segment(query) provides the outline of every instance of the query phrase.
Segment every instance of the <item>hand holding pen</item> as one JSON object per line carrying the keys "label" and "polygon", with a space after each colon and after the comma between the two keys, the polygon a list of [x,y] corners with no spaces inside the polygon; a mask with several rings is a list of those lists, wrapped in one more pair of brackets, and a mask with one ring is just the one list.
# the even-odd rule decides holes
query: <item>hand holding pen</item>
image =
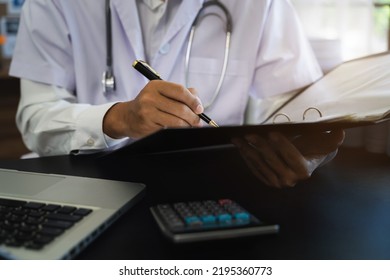
{"label": "hand holding pen", "polygon": [[[153,69],[145,62],[140,60],[137,60],[133,62],[133,67],[148,79],[151,80],[162,80],[159,74]],[[198,115],[201,119],[210,125],[214,127],[218,127],[217,123],[203,113],[202,113]]]}
{"label": "hand holding pen", "polygon": [[142,138],[159,130],[166,127],[200,127],[203,121],[196,115],[203,112],[203,107],[199,99],[193,94],[192,90],[186,88],[181,85],[169,82],[156,80],[146,84],[134,99],[116,103],[107,111],[103,119],[103,132],[112,138],[118,138],[129,137],[133,139]]}

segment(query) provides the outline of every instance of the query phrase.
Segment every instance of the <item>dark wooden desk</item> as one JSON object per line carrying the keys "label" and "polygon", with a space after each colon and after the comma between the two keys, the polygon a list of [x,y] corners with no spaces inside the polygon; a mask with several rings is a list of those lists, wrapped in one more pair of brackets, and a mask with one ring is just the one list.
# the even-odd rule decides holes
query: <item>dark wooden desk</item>
{"label": "dark wooden desk", "polygon": [[[390,159],[383,155],[371,154],[358,149],[349,149],[343,148],[334,161],[316,172],[311,179],[291,189],[277,190],[262,186],[247,169],[237,152],[233,149],[125,157],[109,160],[99,160],[87,158],[59,157],[0,162],[0,167],[13,168],[24,170],[108,178],[143,182],[147,184],[147,195],[142,201],[122,217],[79,256],[80,259],[303,259],[390,259]],[[175,201],[225,197],[234,199],[261,218],[280,224],[280,234],[244,239],[185,245],[174,245],[165,240],[158,230],[149,211],[149,207],[154,203]]]}

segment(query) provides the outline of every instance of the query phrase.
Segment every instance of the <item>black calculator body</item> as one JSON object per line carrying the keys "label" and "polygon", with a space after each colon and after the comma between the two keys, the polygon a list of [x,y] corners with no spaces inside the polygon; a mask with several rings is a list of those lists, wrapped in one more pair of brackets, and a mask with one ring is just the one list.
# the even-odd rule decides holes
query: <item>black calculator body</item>
{"label": "black calculator body", "polygon": [[151,207],[151,211],[159,227],[165,236],[175,243],[179,243],[214,240],[277,233],[279,229],[278,224],[268,224],[260,220],[246,210],[235,201],[228,199],[220,199],[218,200],[210,200],[187,202],[183,202],[168,204],[161,204]]}

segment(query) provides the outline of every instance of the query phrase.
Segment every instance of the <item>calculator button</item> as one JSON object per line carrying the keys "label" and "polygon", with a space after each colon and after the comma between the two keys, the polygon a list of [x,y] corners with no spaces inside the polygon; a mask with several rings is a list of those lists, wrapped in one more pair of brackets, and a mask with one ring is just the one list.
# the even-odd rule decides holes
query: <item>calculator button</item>
{"label": "calculator button", "polygon": [[224,224],[230,224],[232,221],[232,216],[229,214],[225,214],[227,213],[218,215],[218,217],[219,223]]}
{"label": "calculator button", "polygon": [[160,211],[167,211],[171,210],[172,212],[172,209],[170,205],[168,204],[161,204],[157,206]]}
{"label": "calculator button", "polygon": [[176,217],[177,216],[175,211],[168,205],[164,204],[165,205],[158,205],[158,208],[160,212],[161,213],[165,216],[168,217],[172,217],[172,216]]}
{"label": "calculator button", "polygon": [[233,203],[232,200],[228,199],[221,199],[217,202],[221,205],[229,205]]}
{"label": "calculator button", "polygon": [[173,204],[173,207],[177,210],[187,209],[187,207],[188,209],[187,204],[180,202],[181,203],[177,203]]}
{"label": "calculator button", "polygon": [[185,220],[186,224],[190,226],[199,226],[203,224],[201,220],[197,217],[195,216],[188,216],[190,217],[186,217]]}
{"label": "calculator button", "polygon": [[210,216],[214,216],[212,212],[208,210],[204,209],[201,210],[197,211],[196,210],[196,215],[200,217]]}
{"label": "calculator button", "polygon": [[200,217],[203,223],[207,225],[214,224],[215,224],[217,220],[215,216],[213,215],[204,215],[206,216],[202,216]]}
{"label": "calculator button", "polygon": [[169,226],[174,230],[176,230],[184,228],[185,224],[180,220],[178,219],[174,219],[176,220],[172,220],[168,221]]}
{"label": "calculator button", "polygon": [[203,207],[203,204],[200,202],[196,201],[194,202],[189,202],[188,205],[190,207],[193,209],[198,209]]}
{"label": "calculator button", "polygon": [[235,213],[234,216],[235,219],[241,221],[249,221],[250,219],[250,215],[246,212],[237,212],[239,213]]}

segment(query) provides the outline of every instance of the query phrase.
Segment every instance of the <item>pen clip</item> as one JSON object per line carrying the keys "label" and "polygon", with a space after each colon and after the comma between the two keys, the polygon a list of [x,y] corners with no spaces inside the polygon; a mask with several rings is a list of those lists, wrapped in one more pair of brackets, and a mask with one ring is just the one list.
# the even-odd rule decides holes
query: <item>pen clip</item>
{"label": "pen clip", "polygon": [[147,70],[151,72],[155,75],[160,79],[161,79],[160,74],[152,68],[149,64],[142,60],[135,60],[132,65],[135,69],[139,70],[138,67],[140,66],[147,69]]}

